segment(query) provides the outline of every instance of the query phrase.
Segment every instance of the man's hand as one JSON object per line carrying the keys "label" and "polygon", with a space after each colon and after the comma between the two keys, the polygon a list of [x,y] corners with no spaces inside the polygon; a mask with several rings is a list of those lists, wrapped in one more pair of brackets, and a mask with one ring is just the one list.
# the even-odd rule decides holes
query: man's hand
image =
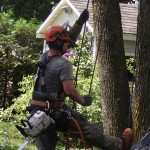
{"label": "man's hand", "polygon": [[87,9],[83,9],[85,10],[81,13],[79,18],[76,22],[77,24],[82,25],[89,19],[89,13]]}
{"label": "man's hand", "polygon": [[86,95],[82,97],[84,99],[84,103],[83,106],[90,106],[92,103],[92,97],[90,95]]}

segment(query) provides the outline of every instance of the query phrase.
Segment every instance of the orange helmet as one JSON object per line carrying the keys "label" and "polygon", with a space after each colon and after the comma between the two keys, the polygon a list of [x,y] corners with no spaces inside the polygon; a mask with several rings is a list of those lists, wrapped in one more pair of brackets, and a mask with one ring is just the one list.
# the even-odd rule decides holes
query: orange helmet
{"label": "orange helmet", "polygon": [[62,40],[66,40],[69,41],[70,39],[69,33],[68,32],[64,27],[57,25],[52,25],[54,26],[49,26],[46,31],[44,37],[45,40],[49,42],[52,42],[58,39]]}

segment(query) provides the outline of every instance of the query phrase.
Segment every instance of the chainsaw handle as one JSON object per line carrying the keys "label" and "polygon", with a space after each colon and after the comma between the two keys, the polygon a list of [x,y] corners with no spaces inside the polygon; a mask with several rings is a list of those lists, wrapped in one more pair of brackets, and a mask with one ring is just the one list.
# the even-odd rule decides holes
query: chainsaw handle
{"label": "chainsaw handle", "polygon": [[21,122],[24,127],[26,127],[26,122],[31,130],[32,128],[32,127],[29,121],[25,119],[21,119]]}

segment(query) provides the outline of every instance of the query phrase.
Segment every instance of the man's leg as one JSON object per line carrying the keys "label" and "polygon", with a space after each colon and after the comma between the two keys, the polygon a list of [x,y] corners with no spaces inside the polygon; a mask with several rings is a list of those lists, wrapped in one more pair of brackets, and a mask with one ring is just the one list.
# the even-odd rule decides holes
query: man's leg
{"label": "man's leg", "polygon": [[[82,115],[75,111],[71,111],[72,115],[77,121],[80,127],[85,140],[87,144],[106,150],[122,150],[123,142],[120,138],[113,137],[102,133],[98,127],[88,122]],[[72,136],[73,137],[79,137],[80,139],[80,134],[77,127],[73,121],[70,121],[70,133]]]}
{"label": "man's leg", "polygon": [[55,127],[54,123],[52,126],[50,123],[50,125],[45,132],[44,132],[35,138],[36,145],[38,150],[55,150],[57,142],[57,136]]}

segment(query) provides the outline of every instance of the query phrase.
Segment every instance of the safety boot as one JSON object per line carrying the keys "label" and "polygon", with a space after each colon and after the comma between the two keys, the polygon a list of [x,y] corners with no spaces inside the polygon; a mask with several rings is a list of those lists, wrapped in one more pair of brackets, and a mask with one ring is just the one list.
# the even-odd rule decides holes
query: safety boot
{"label": "safety boot", "polygon": [[122,139],[124,144],[123,145],[122,150],[130,150],[131,149],[131,145],[133,141],[133,138],[132,129],[128,128],[126,128],[123,133],[122,135]]}

